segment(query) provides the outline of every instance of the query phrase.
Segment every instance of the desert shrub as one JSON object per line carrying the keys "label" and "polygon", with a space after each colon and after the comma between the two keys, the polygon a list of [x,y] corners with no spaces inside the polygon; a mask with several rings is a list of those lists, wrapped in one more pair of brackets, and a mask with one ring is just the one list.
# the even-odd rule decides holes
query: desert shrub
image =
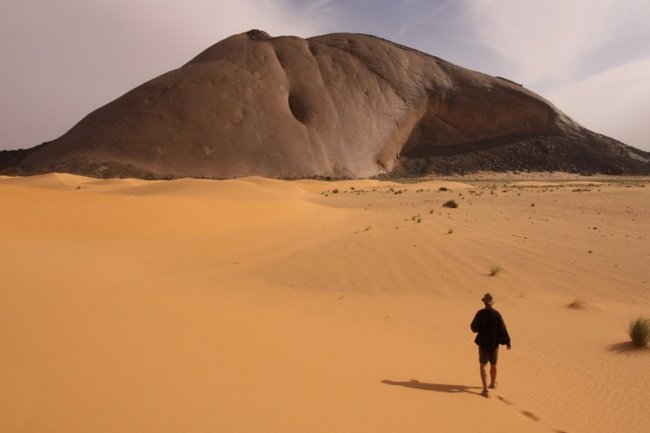
{"label": "desert shrub", "polygon": [[568,308],[573,309],[584,309],[585,307],[586,302],[584,299],[578,298],[576,299],[567,305]]}
{"label": "desert shrub", "polygon": [[437,190],[440,192],[445,192],[450,190],[446,187],[441,187]]}
{"label": "desert shrub", "polygon": [[443,204],[443,207],[450,208],[457,208],[458,206],[457,202],[454,200],[449,200]]}
{"label": "desert shrub", "polygon": [[489,273],[490,276],[495,276],[502,271],[502,268],[499,266],[492,266]]}
{"label": "desert shrub", "polygon": [[650,321],[646,319],[642,318],[638,318],[630,323],[628,331],[629,335],[634,346],[639,348],[647,346],[650,335]]}

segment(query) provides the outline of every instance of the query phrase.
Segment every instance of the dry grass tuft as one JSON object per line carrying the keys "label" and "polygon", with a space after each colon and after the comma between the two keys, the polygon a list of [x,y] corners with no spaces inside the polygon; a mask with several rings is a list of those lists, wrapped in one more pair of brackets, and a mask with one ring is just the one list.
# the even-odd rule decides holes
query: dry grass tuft
{"label": "dry grass tuft", "polygon": [[495,276],[500,273],[503,269],[499,266],[492,266],[489,273],[490,276]]}
{"label": "dry grass tuft", "polygon": [[573,301],[567,305],[568,308],[573,309],[581,310],[586,308],[586,302],[584,299],[578,298]]}
{"label": "dry grass tuft", "polygon": [[457,202],[454,200],[449,200],[443,204],[443,207],[450,208],[457,208],[458,206]]}
{"label": "dry grass tuft", "polygon": [[628,330],[628,333],[634,346],[638,348],[646,347],[650,338],[650,320],[642,318],[638,318],[630,323]]}

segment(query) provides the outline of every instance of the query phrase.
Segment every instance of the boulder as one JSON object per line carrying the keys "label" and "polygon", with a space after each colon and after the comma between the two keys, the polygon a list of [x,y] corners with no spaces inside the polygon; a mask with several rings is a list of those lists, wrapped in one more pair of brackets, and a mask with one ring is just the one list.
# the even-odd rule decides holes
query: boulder
{"label": "boulder", "polygon": [[276,178],[405,176],[432,173],[465,173],[481,170],[555,170],[620,174],[650,174],[650,154],[589,131],[577,124],[542,97],[509,80],[472,71],[402,45],[368,35],[339,33],[305,39],[289,36],[273,37],[257,29],[219,41],[183,66],[147,82],[86,116],[62,137],[30,150],[0,154],[0,171],[19,175],[57,171],[100,177],[174,178],[179,177],[226,178],[256,175]]}

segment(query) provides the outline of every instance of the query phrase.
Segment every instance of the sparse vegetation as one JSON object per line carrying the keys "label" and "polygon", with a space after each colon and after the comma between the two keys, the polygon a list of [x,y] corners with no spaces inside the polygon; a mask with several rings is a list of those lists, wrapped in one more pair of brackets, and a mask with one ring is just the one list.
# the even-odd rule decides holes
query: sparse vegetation
{"label": "sparse vegetation", "polygon": [[638,318],[630,323],[628,333],[634,346],[638,348],[646,347],[648,343],[650,336],[650,320],[642,318]]}
{"label": "sparse vegetation", "polygon": [[447,233],[447,234],[451,234],[455,231],[453,229],[449,229]]}
{"label": "sparse vegetation", "polygon": [[454,200],[447,200],[443,205],[443,207],[450,208],[457,208],[458,206],[457,202]]}
{"label": "sparse vegetation", "polygon": [[490,269],[489,275],[491,276],[495,276],[500,273],[503,269],[499,266],[492,266]]}
{"label": "sparse vegetation", "polygon": [[585,308],[586,302],[584,299],[578,298],[573,301],[566,306],[571,309],[576,309],[580,310]]}
{"label": "sparse vegetation", "polygon": [[372,226],[368,226],[363,229],[364,230],[359,230],[354,233],[357,234],[367,232],[371,230],[372,228]]}

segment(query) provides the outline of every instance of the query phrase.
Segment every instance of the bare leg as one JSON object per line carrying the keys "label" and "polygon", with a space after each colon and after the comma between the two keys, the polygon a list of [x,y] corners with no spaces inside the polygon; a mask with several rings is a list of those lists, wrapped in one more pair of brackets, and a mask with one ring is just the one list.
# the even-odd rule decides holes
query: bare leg
{"label": "bare leg", "polygon": [[487,383],[486,364],[480,364],[480,373],[484,392],[487,392]]}
{"label": "bare leg", "polygon": [[496,386],[497,367],[496,364],[490,364],[490,377],[491,379],[490,388],[495,388]]}

